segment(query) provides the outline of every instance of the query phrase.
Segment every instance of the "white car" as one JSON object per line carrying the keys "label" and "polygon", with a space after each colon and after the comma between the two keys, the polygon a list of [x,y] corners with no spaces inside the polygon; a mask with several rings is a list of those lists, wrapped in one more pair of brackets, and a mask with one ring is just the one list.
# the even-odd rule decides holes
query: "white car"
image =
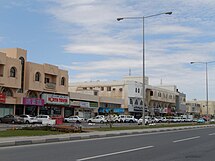
{"label": "white car", "polygon": [[50,119],[52,118],[48,115],[38,115],[37,117],[36,115],[36,120],[37,118],[38,122],[43,124],[44,125],[52,125],[56,124],[56,120]]}
{"label": "white car", "polygon": [[118,123],[122,123],[125,122],[126,118],[126,115],[120,115],[114,119],[114,122]]}
{"label": "white car", "polygon": [[[145,119],[145,125],[151,124],[152,122],[152,121],[146,118]],[[138,121],[138,125],[142,125],[143,123],[143,118],[140,118]]]}
{"label": "white car", "polygon": [[98,114],[98,116],[91,118],[90,118],[86,121],[89,123],[106,123],[107,121],[104,116],[99,116]]}
{"label": "white car", "polygon": [[82,118],[78,116],[69,116],[71,117],[64,118],[64,122],[72,122],[79,123],[84,122],[84,118]]}
{"label": "white car", "polygon": [[124,121],[126,123],[137,123],[138,121],[139,120],[133,117],[135,116],[130,115],[126,115],[126,117]]}
{"label": "white car", "polygon": [[20,118],[21,116],[24,120],[24,124],[25,123],[29,124],[38,123],[38,119],[37,121],[36,117],[31,117],[33,116],[22,114],[24,115],[20,115]]}

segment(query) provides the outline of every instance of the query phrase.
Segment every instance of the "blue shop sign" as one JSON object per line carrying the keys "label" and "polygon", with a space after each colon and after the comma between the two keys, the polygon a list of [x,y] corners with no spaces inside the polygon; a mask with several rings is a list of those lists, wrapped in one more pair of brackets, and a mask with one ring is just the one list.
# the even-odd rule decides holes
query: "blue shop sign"
{"label": "blue shop sign", "polygon": [[114,113],[124,113],[124,109],[122,108],[106,108],[100,107],[98,110],[99,113],[109,113],[112,109]]}

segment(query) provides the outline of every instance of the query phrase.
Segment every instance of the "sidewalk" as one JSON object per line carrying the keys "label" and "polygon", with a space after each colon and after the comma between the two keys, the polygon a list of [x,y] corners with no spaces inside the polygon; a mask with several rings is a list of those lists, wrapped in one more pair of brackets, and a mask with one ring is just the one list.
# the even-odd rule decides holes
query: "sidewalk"
{"label": "sidewalk", "polygon": [[211,127],[215,127],[214,123],[213,125],[209,125],[189,126],[180,127],[160,128],[142,129],[128,130],[108,131],[95,131],[84,133],[71,133],[56,135],[35,136],[29,137],[4,137],[0,138],[0,147],[15,146],[21,145],[36,144],[44,143],[59,142],[77,140],[89,139],[96,138],[100,138],[116,136],[128,135],[137,134],[141,134],[155,132],[171,131],[178,130],[190,129],[199,128]]}

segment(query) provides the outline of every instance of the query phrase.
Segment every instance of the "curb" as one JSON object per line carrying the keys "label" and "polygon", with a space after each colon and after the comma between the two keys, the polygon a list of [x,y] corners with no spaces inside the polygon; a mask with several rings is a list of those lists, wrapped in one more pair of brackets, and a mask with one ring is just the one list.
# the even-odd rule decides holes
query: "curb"
{"label": "curb", "polygon": [[198,128],[215,127],[215,125],[206,125],[202,126],[196,126],[182,127],[174,128],[176,127],[163,129],[162,128],[158,129],[151,129],[135,131],[121,132],[116,131],[112,133],[100,134],[92,134],[80,136],[75,136],[57,137],[57,136],[53,138],[46,138],[27,140],[7,141],[0,142],[0,147],[19,146],[23,145],[40,144],[47,143],[62,142],[78,140],[92,139],[99,138],[111,137],[118,136],[122,136],[138,134],[151,133],[161,132],[170,131],[181,130]]}

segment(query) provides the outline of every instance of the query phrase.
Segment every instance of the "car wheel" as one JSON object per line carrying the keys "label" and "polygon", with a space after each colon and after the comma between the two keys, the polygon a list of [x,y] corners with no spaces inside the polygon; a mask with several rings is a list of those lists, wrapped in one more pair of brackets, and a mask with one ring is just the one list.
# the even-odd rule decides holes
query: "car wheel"
{"label": "car wheel", "polygon": [[100,123],[104,123],[105,122],[101,120]]}
{"label": "car wheel", "polygon": [[16,122],[13,120],[10,122],[13,124]]}
{"label": "car wheel", "polygon": [[77,123],[81,123],[78,119],[76,122]]}
{"label": "car wheel", "polygon": [[26,124],[30,124],[31,123],[27,120],[26,119]]}
{"label": "car wheel", "polygon": [[88,123],[92,123],[91,119],[90,121],[89,119]]}

